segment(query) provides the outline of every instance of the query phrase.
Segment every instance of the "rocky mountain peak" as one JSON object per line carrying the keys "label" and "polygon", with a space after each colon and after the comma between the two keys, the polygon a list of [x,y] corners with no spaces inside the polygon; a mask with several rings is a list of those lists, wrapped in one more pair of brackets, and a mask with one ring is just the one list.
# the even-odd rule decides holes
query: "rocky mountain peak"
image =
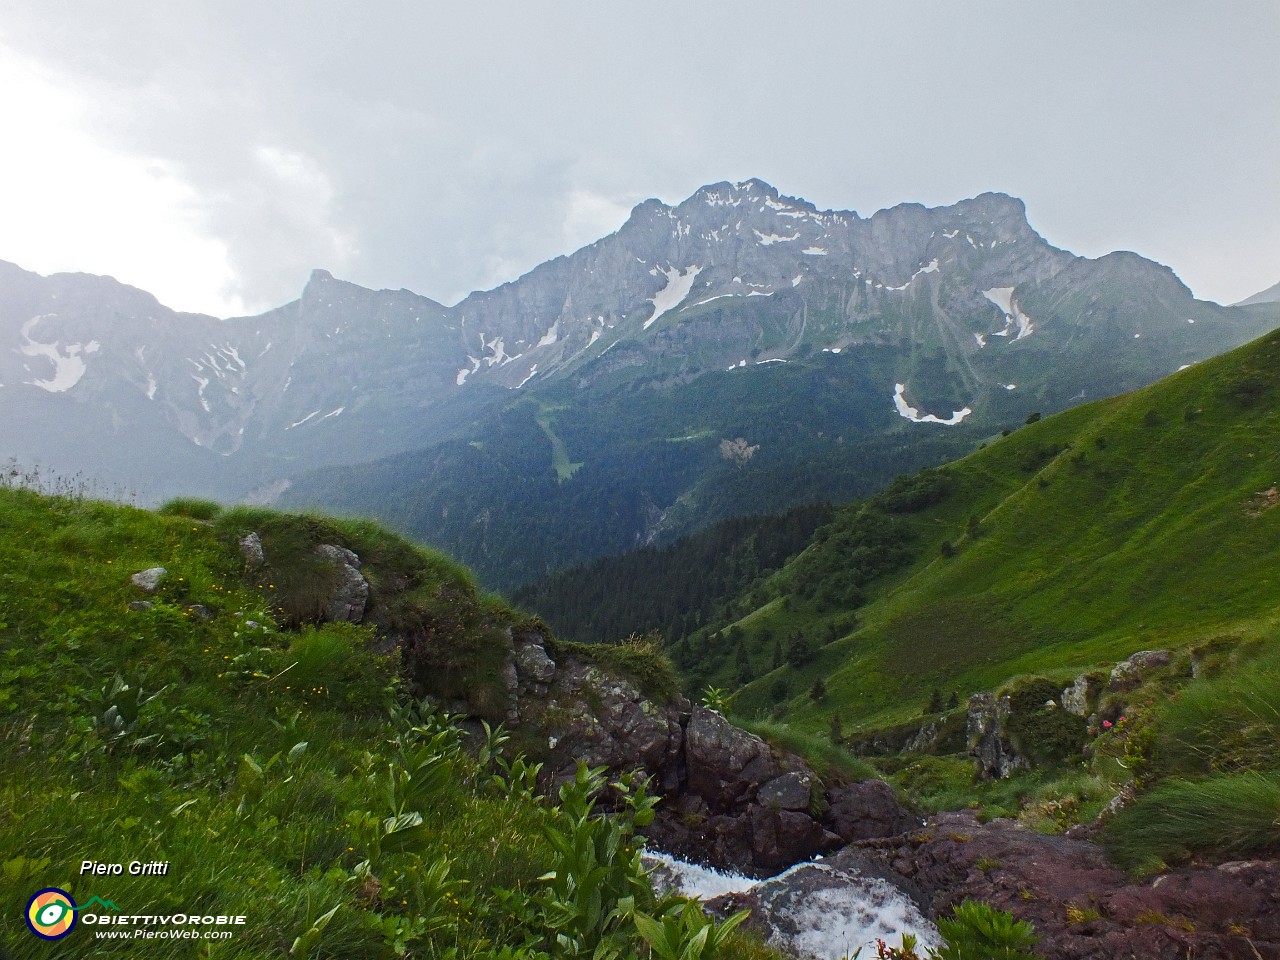
{"label": "rocky mountain peak", "polygon": [[[9,455],[82,469],[85,438],[46,429],[26,411],[49,393],[80,405],[84,437],[146,434],[158,455],[140,458],[121,445],[114,472],[132,480],[140,460],[163,463],[189,487],[187,455],[203,466],[206,452],[238,457],[256,480],[264,450],[280,464],[350,462],[405,449],[436,432],[424,411],[438,404],[461,411],[471,402],[560,380],[581,388],[638,378],[668,385],[717,371],[928,344],[928,353],[907,350],[876,372],[875,415],[954,426],[967,416],[994,418],[1075,345],[1073,330],[1126,345],[1135,369],[1166,373],[1247,337],[1194,311],[1187,291],[1169,270],[1129,253],[1090,261],[1051,247],[1030,227],[1022,200],[994,191],[939,208],[910,202],[864,217],[853,211],[825,210],[754,178],[708,184],[675,205],[645,199],[617,232],[448,308],[407,290],[369,290],[316,268],[295,301],[261,315],[225,321],[172,313],[145,293],[107,278],[70,274],[43,277],[0,263],[0,413],[11,426]],[[1092,376],[1061,388],[1064,398],[1095,396]],[[1123,378],[1100,389],[1137,386]]]}
{"label": "rocky mountain peak", "polygon": [[317,268],[312,271],[301,293],[300,301],[304,308],[332,304],[335,299],[367,294],[371,291],[352,283],[335,278],[329,271]]}

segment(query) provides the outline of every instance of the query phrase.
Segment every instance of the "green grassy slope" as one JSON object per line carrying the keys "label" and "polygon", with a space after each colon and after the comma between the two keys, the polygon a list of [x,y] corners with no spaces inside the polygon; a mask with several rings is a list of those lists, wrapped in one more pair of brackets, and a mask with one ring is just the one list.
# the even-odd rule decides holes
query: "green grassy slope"
{"label": "green grassy slope", "polygon": [[[437,684],[484,685],[500,664],[495,644],[520,615],[476,590],[465,570],[366,524],[181,503],[163,514],[0,487],[0,953],[14,958],[100,956],[358,958],[545,958],[560,933],[589,953],[600,941],[645,950],[631,914],[609,912],[622,896],[636,896],[635,907],[661,911],[640,871],[626,822],[585,817],[588,798],[579,789],[562,808],[534,799],[529,777],[463,747],[461,728],[408,698],[395,656],[380,653],[379,630],[413,629],[439,647]],[[227,940],[102,940],[87,920],[54,945],[35,938],[22,921],[30,897],[48,886],[68,891],[83,907],[92,896],[111,901],[122,915],[245,916]],[[315,561],[316,543],[338,543],[359,552],[373,590],[368,626],[315,622],[315,609],[333,568]],[[238,539],[252,529],[260,533],[268,565],[247,571]],[[169,572],[150,596],[129,583],[132,572],[159,565]],[[84,875],[83,860],[122,865],[121,875]],[[128,874],[133,861],[167,863],[164,876]],[[764,957],[763,949],[736,939],[733,955]],[[590,871],[594,909],[570,887],[584,882]]]}
{"label": "green grassy slope", "polygon": [[[843,512],[772,584],[765,603],[683,655],[695,682],[731,682],[735,665],[746,659],[755,680],[738,692],[733,706],[744,715],[767,713],[786,699],[789,722],[822,730],[837,710],[847,727],[886,725],[920,715],[934,688],[965,695],[1027,672],[1065,678],[1144,648],[1190,645],[1220,636],[1269,637],[1279,615],[1280,512],[1268,492],[1280,478],[1280,336],[1273,334],[1222,357],[1197,365],[1135,393],[1085,406],[1027,426],[939,472],[937,488],[924,504],[878,497]],[[807,662],[770,669],[798,634],[816,650]],[[816,701],[806,694],[820,676],[827,696]],[[850,571],[867,573],[852,584]]]}

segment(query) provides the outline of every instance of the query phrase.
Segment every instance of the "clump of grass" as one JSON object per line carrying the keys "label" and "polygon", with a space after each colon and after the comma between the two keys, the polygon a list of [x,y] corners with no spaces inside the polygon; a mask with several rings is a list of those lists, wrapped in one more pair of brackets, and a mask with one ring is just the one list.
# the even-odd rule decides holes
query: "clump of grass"
{"label": "clump of grass", "polygon": [[308,702],[331,700],[355,710],[385,708],[393,694],[398,664],[394,656],[379,657],[361,651],[372,640],[369,630],[349,623],[331,623],[318,628],[308,626],[295,635],[283,658],[288,664],[282,668],[277,682],[296,692]]}
{"label": "clump of grass", "polygon": [[1277,763],[1276,745],[1280,740],[1280,653],[1273,654],[1190,684],[1163,707],[1156,742],[1156,755],[1159,766],[1172,774],[1223,773],[1272,767]]}
{"label": "clump of grass", "polygon": [[736,717],[734,721],[780,750],[799,754],[822,779],[839,779],[847,781],[879,779],[878,771],[871,764],[821,735],[806,732],[774,720],[739,721]]}
{"label": "clump of grass", "polygon": [[1053,834],[1061,833],[1073,826],[1094,820],[1114,794],[1115,787],[1105,778],[1082,771],[1061,775],[1033,791],[1025,803],[1019,818],[1024,824],[1039,832]]}
{"label": "clump of grass", "polygon": [[619,674],[634,682],[645,697],[660,703],[670,702],[680,696],[680,680],[674,665],[664,650],[660,634],[653,632],[643,635],[633,635],[616,644],[580,644],[553,640],[553,649],[579,657],[602,668]]}
{"label": "clump of grass", "polygon": [[1252,771],[1193,781],[1170,781],[1153,789],[1117,815],[1105,833],[1110,854],[1123,866],[1138,869],[1184,861],[1200,853],[1231,857],[1255,856],[1280,851],[1280,773],[1261,773]]}
{"label": "clump of grass", "polygon": [[1080,752],[1086,736],[1086,720],[1059,707],[1056,701],[1061,692],[1061,685],[1041,677],[1032,677],[1019,680],[1006,691],[1012,704],[1008,724],[1008,732],[1017,751],[1037,765],[1047,765],[1060,762]]}
{"label": "clump of grass", "polygon": [[1069,924],[1081,924],[1090,922],[1101,918],[1101,913],[1097,910],[1091,907],[1087,907],[1072,903],[1068,903],[1066,907],[1066,919]]}
{"label": "clump of grass", "polygon": [[214,501],[198,498],[181,497],[169,500],[159,508],[157,512],[163,515],[179,516],[211,523],[224,511],[222,505]]}

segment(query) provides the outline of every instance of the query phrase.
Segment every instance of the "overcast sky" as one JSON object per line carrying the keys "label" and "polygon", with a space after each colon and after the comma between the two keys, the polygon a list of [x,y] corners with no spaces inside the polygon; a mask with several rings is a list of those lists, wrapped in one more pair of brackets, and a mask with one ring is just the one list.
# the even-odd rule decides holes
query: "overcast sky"
{"label": "overcast sky", "polygon": [[1233,303],[1280,280],[1280,2],[969,0],[667,2],[340,0],[6,0],[0,8],[0,258],[43,273],[67,269],[106,274],[151,291],[171,307],[225,315],[262,310],[295,298],[314,266],[367,286],[411,289],[449,304],[617,230],[634,204],[652,195],[675,204],[706,183],[759,177],[820,207],[872,212],[908,200],[939,206],[994,189],[1024,198],[1031,224],[1051,243],[1090,257],[1127,248],[1171,266],[1199,297]]}

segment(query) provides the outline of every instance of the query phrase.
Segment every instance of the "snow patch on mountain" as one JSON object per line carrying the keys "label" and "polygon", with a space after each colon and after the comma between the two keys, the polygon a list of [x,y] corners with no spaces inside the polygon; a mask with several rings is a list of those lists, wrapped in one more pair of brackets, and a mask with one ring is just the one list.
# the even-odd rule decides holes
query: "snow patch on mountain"
{"label": "snow patch on mountain", "polygon": [[650,318],[643,324],[643,329],[647,329],[665,313],[675,308],[689,295],[695,279],[703,267],[692,265],[682,272],[679,268],[672,268],[661,271],[666,278],[666,283],[662,289],[649,300],[654,306],[654,311]]}
{"label": "snow patch on mountain", "polygon": [[792,235],[788,236],[772,233],[764,233],[758,229],[753,228],[753,232],[758,238],[760,245],[767,246],[780,242],[790,242],[799,239],[800,234],[797,232]]}
{"label": "snow patch on mountain", "polygon": [[919,410],[908,405],[904,398],[905,384],[895,384],[893,401],[898,414],[904,418],[916,423],[934,423],[944,425],[957,425],[972,413],[972,409],[967,406],[958,411],[954,411],[949,418],[943,419],[931,414],[921,415]]}
{"label": "snow patch on mountain", "polygon": [[510,359],[506,353],[503,337],[499,336],[490,341],[485,341],[482,334],[481,339],[485,347],[493,352],[491,356],[487,356],[483,358],[484,362],[490,367],[501,364]]}
{"label": "snow patch on mountain", "polygon": [[726,197],[717,192],[709,192],[703,197],[708,206],[739,206],[742,202],[742,198],[732,196],[732,194]]}
{"label": "snow patch on mountain", "polygon": [[544,335],[537,342],[536,347],[542,347],[552,345],[556,343],[558,339],[558,320],[556,320],[548,329]]}
{"label": "snow patch on mountain", "polygon": [[87,365],[82,355],[96,353],[101,345],[95,339],[86,344],[70,343],[63,349],[59,340],[48,343],[35,340],[31,335],[32,330],[43,319],[50,315],[40,315],[29,320],[21,327],[20,334],[25,342],[18,347],[24,356],[45,358],[53,365],[54,375],[47,379],[35,379],[24,382],[52,393],[66,392],[76,385],[87,371]]}
{"label": "snow patch on mountain", "polygon": [[1007,316],[1013,314],[1012,297],[1015,287],[998,287],[981,291],[984,297],[999,308]]}
{"label": "snow patch on mountain", "polygon": [[718,294],[695,302],[695,303],[689,305],[690,308],[702,305],[720,299],[729,298],[735,296],[734,294]]}
{"label": "snow patch on mountain", "polygon": [[994,332],[995,336],[1009,336],[1011,326],[1016,328],[1017,332],[1014,341],[1020,340],[1030,335],[1034,330],[1031,319],[1021,310],[1013,296],[1015,287],[997,287],[981,291],[984,297],[1000,309],[1005,314],[1005,330]]}
{"label": "snow patch on mountain", "polygon": [[197,394],[199,402],[205,412],[211,412],[211,408],[208,401],[204,395],[204,391],[210,382],[209,378],[202,377],[196,374],[192,374],[192,378],[197,382],[198,386]]}
{"label": "snow patch on mountain", "polygon": [[468,354],[467,359],[473,365],[469,368],[464,367],[459,369],[455,381],[457,386],[462,386],[470,375],[478,371],[481,365],[481,360]]}

